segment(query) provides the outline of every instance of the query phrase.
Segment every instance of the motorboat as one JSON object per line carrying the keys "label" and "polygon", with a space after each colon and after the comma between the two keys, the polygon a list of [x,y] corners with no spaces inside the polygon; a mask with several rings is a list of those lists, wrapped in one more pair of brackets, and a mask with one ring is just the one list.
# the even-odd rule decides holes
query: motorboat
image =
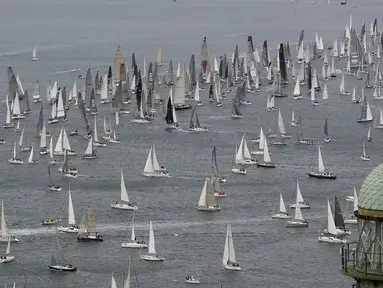
{"label": "motorboat", "polygon": [[246,175],[247,172],[245,168],[232,168],[231,171],[234,175],[235,174]]}
{"label": "motorboat", "polygon": [[147,248],[148,246],[145,241],[141,240],[143,241],[126,242],[121,244],[122,247],[125,248]]}
{"label": "motorboat", "polygon": [[193,284],[200,284],[200,279],[195,277],[196,276],[186,276],[185,281],[186,283]]}
{"label": "motorboat", "polygon": [[56,225],[57,223],[57,221],[52,219],[48,220],[43,220],[41,223],[41,225],[46,226],[52,225]]}
{"label": "motorboat", "polygon": [[112,208],[124,210],[137,210],[138,208],[137,204],[135,203],[125,202],[121,201],[121,202],[116,201],[116,203],[112,204],[111,205]]}
{"label": "motorboat", "polygon": [[49,265],[49,269],[51,270],[58,271],[62,271],[73,272],[77,270],[77,266],[75,266],[71,264],[57,264],[55,265]]}
{"label": "motorboat", "polygon": [[20,164],[18,165],[24,164],[24,161],[20,158],[12,158],[7,161],[11,164]]}
{"label": "motorboat", "polygon": [[58,227],[58,231],[69,233],[78,233],[79,231],[79,226],[73,225],[69,225],[71,226],[64,226]]}
{"label": "motorboat", "polygon": [[294,220],[289,220],[286,225],[286,227],[308,227],[309,225],[307,220],[303,220],[293,219]]}

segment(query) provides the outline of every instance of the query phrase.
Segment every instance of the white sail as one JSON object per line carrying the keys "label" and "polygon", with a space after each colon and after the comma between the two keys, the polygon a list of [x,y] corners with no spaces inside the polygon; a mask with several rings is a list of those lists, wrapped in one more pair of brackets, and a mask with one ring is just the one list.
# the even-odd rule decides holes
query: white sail
{"label": "white sail", "polygon": [[74,210],[72,200],[70,187],[69,186],[68,197],[68,225],[74,225],[76,224]]}
{"label": "white sail", "polygon": [[206,205],[206,200],[207,190],[209,178],[207,177],[206,177],[205,181],[200,197],[198,204],[198,207],[206,207],[207,203]]}
{"label": "white sail", "polygon": [[106,72],[105,75],[104,75],[102,80],[103,80],[101,87],[101,92],[100,99],[104,101],[106,101],[108,98],[108,76]]}
{"label": "white sail", "polygon": [[199,82],[197,78],[195,90],[194,99],[195,102],[199,102],[200,101],[199,88]]}
{"label": "white sail", "polygon": [[53,137],[50,138],[50,143],[49,150],[50,158],[53,159],[54,157],[53,158],[54,153],[53,148]]}
{"label": "white sail", "polygon": [[155,172],[153,164],[152,149],[152,147],[151,147],[148,155],[144,169],[144,172],[147,173],[153,173]]}
{"label": "white sail", "polygon": [[[65,117],[65,112],[63,100],[62,95],[62,91],[60,88],[58,95],[57,113],[57,117]],[[53,106],[55,106],[54,104]]]}
{"label": "white sail", "polygon": [[294,215],[295,220],[304,220],[303,217],[300,207],[300,202],[298,200],[298,196],[297,198],[295,208],[295,217]]}
{"label": "white sail", "polygon": [[12,112],[14,116],[18,115],[21,115],[21,111],[20,104],[19,94],[17,90],[16,91],[16,95],[14,99]]}
{"label": "white sail", "polygon": [[337,234],[337,230],[335,224],[334,218],[331,210],[331,206],[329,200],[327,199],[328,208],[327,211],[327,229],[328,233],[336,236]]}
{"label": "white sail", "polygon": [[299,80],[300,78],[300,73],[297,80],[298,81],[296,81],[293,93],[293,96],[297,96],[301,95],[300,88]]}
{"label": "white sail", "polygon": [[366,115],[366,120],[372,120],[373,118],[371,110],[369,103],[370,102],[367,102]]}
{"label": "white sail", "polygon": [[32,143],[32,148],[31,146],[30,154],[28,160],[29,163],[32,163],[33,161],[34,147],[34,143]]}
{"label": "white sail", "polygon": [[155,241],[153,229],[152,225],[152,221],[150,219],[150,225],[149,238],[148,255],[155,255],[157,254],[155,248]]}
{"label": "white sail", "polygon": [[304,203],[304,200],[301,193],[300,188],[299,182],[297,179],[296,192],[296,201],[300,203]]}
{"label": "white sail", "polygon": [[325,169],[322,157],[322,153],[321,152],[320,146],[318,146],[318,172],[321,173],[325,172]]}
{"label": "white sail", "polygon": [[5,217],[4,203],[2,199],[1,206],[1,236],[4,237],[9,236],[6,222]]}
{"label": "white sail", "polygon": [[87,147],[85,153],[85,155],[93,155],[93,138],[92,135],[89,139]]}
{"label": "white sail", "polygon": [[113,271],[112,273],[111,288],[117,288],[117,286],[114,276]]}
{"label": "white sail", "polygon": [[244,160],[243,148],[245,139],[244,140],[244,136],[243,136],[240,144],[236,154],[236,163],[239,164],[243,162]]}
{"label": "white sail", "polygon": [[236,263],[235,251],[233,241],[232,235],[231,226],[230,224],[227,224],[226,235],[224,251],[223,256],[222,263],[224,266],[228,264],[226,263],[229,261],[233,263]]}
{"label": "white sail", "polygon": [[128,202],[129,202],[129,199],[125,183],[123,174],[123,170],[121,167],[121,181],[120,185],[121,193],[121,201]]}
{"label": "white sail", "polygon": [[5,255],[9,255],[11,250],[10,248],[11,244],[10,245],[11,241],[11,237],[9,237],[8,240],[8,242],[6,250]]}
{"label": "white sail", "polygon": [[265,142],[265,136],[263,132],[263,128],[261,126],[260,130],[259,143],[259,150],[262,150],[260,151],[264,150]]}
{"label": "white sail", "polygon": [[266,136],[264,139],[264,144],[263,157],[263,161],[266,163],[271,163],[271,160],[269,151]]}
{"label": "white sail", "polygon": [[279,208],[279,212],[281,213],[285,213],[287,212],[286,209],[284,201],[282,194],[283,193],[280,193]]}
{"label": "white sail", "polygon": [[155,147],[155,146],[154,142],[152,148],[153,166],[155,171],[157,171],[161,170],[161,167],[157,158]]}
{"label": "white sail", "polygon": [[340,93],[345,92],[345,84],[344,73],[342,76],[340,87],[340,92],[342,92]]}
{"label": "white sail", "polygon": [[19,140],[19,147],[22,147],[23,143],[24,136],[25,126],[25,124],[20,135]]}
{"label": "white sail", "polygon": [[279,108],[278,115],[278,126],[281,134],[286,134],[286,131],[283,120],[280,109]]}
{"label": "white sail", "polygon": [[11,123],[11,116],[9,104],[9,98],[7,94],[6,99],[6,122],[4,123],[9,124]]}

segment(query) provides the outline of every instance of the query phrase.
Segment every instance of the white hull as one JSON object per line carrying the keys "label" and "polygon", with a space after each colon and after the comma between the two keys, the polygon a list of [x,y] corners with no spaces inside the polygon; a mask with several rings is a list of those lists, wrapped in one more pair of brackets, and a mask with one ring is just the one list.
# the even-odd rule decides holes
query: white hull
{"label": "white hull", "polygon": [[24,119],[26,118],[26,116],[22,114],[18,115],[13,115],[12,118],[13,120]]}
{"label": "white hull", "polygon": [[278,213],[273,215],[272,214],[272,219],[291,219],[291,216],[286,214]]}
{"label": "white hull", "polygon": [[10,159],[7,161],[11,164],[17,164],[21,165],[24,164],[24,161],[20,159]]}
{"label": "white hull", "polygon": [[[351,235],[351,231],[347,230],[338,229],[338,228],[336,229],[337,235],[338,236],[340,236]],[[328,233],[327,229],[324,229],[323,231],[324,233]]]}
{"label": "white hull", "polygon": [[0,236],[0,242],[7,243],[8,243],[9,239],[9,237],[11,237],[11,241],[12,243],[17,242],[19,242],[19,238],[18,240],[15,236]]}
{"label": "white hull", "polygon": [[137,210],[138,208],[138,206],[137,205],[121,203],[116,203],[118,204],[111,204],[111,207],[115,209],[126,210]]}
{"label": "white hull", "polygon": [[111,137],[108,141],[110,142],[108,143],[112,143],[116,144],[120,143],[120,140],[112,138]]}
{"label": "white hull", "polygon": [[235,174],[246,175],[247,171],[245,170],[247,169],[241,170],[237,168],[233,168],[232,167],[231,172]]}
{"label": "white hull", "polygon": [[214,195],[215,197],[220,198],[227,197],[227,195],[223,192],[215,192]]}
{"label": "white hull", "polygon": [[233,113],[232,118],[235,119],[241,119],[244,117],[241,115],[234,115]]}
{"label": "white hull", "polygon": [[148,124],[152,123],[152,121],[145,119],[132,119],[131,121],[132,123],[143,124]]}
{"label": "white hull", "polygon": [[241,271],[242,270],[240,266],[234,266],[225,264],[224,267],[226,270],[239,271]]}
{"label": "white hull", "polygon": [[94,159],[98,158],[98,155],[83,155],[83,157],[81,158],[86,159]]}
{"label": "white hull", "polygon": [[124,248],[146,248],[148,247],[147,244],[143,243],[131,242],[126,242],[128,243],[123,243],[120,245]]}
{"label": "white hull", "polygon": [[5,123],[3,126],[4,129],[14,128],[15,127],[15,123]]}
{"label": "white hull", "polygon": [[333,243],[336,244],[343,244],[347,243],[347,240],[345,239],[340,239],[335,237],[329,236],[319,236],[318,239],[319,242]]}
{"label": "white hull", "polygon": [[164,257],[156,255],[142,255],[140,256],[141,260],[150,261],[164,261]]}
{"label": "white hull", "polygon": [[48,190],[51,191],[53,191],[58,192],[62,190],[62,188],[58,186],[48,186]]}
{"label": "white hull", "polygon": [[185,279],[185,282],[191,284],[200,284],[200,280],[198,279],[193,278],[191,279]]}
{"label": "white hull", "polygon": [[106,143],[97,141],[94,141],[93,144],[95,147],[106,147]]}
{"label": "white hull", "polygon": [[264,153],[264,151],[262,150],[258,150],[260,151],[251,151],[251,155],[263,155]]}
{"label": "white hull", "polygon": [[369,156],[360,156],[360,159],[364,161],[370,161],[371,160]]}
{"label": "white hull", "polygon": [[68,174],[64,174],[64,177],[68,178],[73,179],[77,178],[77,174],[73,174],[67,173]]}
{"label": "white hull", "polygon": [[240,162],[236,162],[237,165],[253,165],[257,164],[257,161],[256,161],[252,159],[248,159]]}
{"label": "white hull", "polygon": [[300,221],[296,220],[290,220],[292,221],[288,221],[286,225],[286,227],[307,227],[309,226],[307,222]]}
{"label": "white hull", "polygon": [[151,177],[168,178],[170,177],[169,173],[166,173],[158,171],[159,172],[144,172],[143,175],[147,177]]}
{"label": "white hull", "polygon": [[8,263],[13,261],[14,260],[14,256],[10,256],[6,255],[8,256],[2,256],[5,258],[1,259],[0,258],[0,263]]}
{"label": "white hull", "polygon": [[71,226],[67,227],[69,226],[60,226],[62,227],[58,227],[58,231],[68,233],[78,233],[79,229],[79,228]]}
{"label": "white hull", "polygon": [[[54,151],[54,155],[59,156],[64,156],[65,154],[65,152],[63,151],[58,151],[60,152]],[[77,153],[73,151],[68,151],[68,156],[78,156],[78,153]]]}
{"label": "white hull", "polygon": [[[299,205],[300,209],[309,209],[311,208],[309,204],[305,203],[300,203]],[[296,204],[294,203],[295,204],[290,204],[290,207],[291,209],[295,209],[296,208]]]}

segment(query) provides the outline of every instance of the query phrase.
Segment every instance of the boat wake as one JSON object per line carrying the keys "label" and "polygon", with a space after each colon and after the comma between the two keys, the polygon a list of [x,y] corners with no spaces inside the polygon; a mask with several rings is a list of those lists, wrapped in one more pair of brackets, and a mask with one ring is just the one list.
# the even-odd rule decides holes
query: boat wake
{"label": "boat wake", "polygon": [[54,72],[54,74],[63,74],[73,72],[80,71],[80,68],[74,68],[76,69],[66,70]]}
{"label": "boat wake", "polygon": [[[172,222],[168,221],[156,221],[156,230],[162,229],[167,230],[174,228],[175,229],[182,229],[205,225],[223,225],[229,222],[225,220],[213,220],[215,221],[193,222],[184,222],[176,221]],[[23,228],[19,229],[10,229],[11,233],[17,236],[40,235],[47,235],[56,233],[56,227],[44,227],[40,228],[36,228],[28,229]],[[119,223],[117,224],[99,224],[98,227],[101,233],[105,231],[125,231],[129,223]],[[234,223],[239,225],[243,224],[254,223],[260,223],[266,221],[270,217],[260,217],[256,218],[245,218],[231,219],[230,222],[232,224]],[[135,227],[139,229],[148,229],[149,225],[146,223],[135,223]]]}
{"label": "boat wake", "polygon": [[231,118],[231,116],[209,116],[209,119],[214,119],[218,120],[227,118]]}

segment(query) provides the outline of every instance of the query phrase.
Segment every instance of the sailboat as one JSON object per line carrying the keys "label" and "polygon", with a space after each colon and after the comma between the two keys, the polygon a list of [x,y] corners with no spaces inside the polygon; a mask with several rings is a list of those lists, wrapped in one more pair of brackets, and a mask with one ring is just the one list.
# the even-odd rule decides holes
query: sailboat
{"label": "sailboat", "polygon": [[[11,122],[11,113],[9,105],[9,98],[7,94],[6,99],[6,120],[4,125],[3,126],[4,129],[7,129],[15,127],[15,123],[13,122]],[[18,123],[19,125],[19,121],[18,119]]]}
{"label": "sailboat", "polygon": [[162,49],[160,48],[157,54],[157,57],[156,62],[157,66],[161,66],[163,65],[162,58]]}
{"label": "sailboat", "polygon": [[328,121],[326,117],[325,119],[324,132],[325,136],[324,140],[326,143],[330,142],[332,138],[330,136],[329,138],[328,127]]}
{"label": "sailboat", "polygon": [[68,262],[64,257],[58,238],[56,238],[56,243],[55,247],[52,248],[52,253],[50,262],[49,269],[54,271],[73,272],[77,270],[77,266],[74,265],[69,263]]}
{"label": "sailboat", "polygon": [[243,117],[242,113],[240,112],[239,107],[237,102],[234,97],[232,101],[232,118],[235,119],[242,119]]}
{"label": "sailboat", "polygon": [[137,204],[129,201],[128,193],[126,187],[123,174],[123,170],[121,167],[121,173],[120,192],[120,202],[116,201],[116,203],[112,204],[111,205],[112,208],[126,210],[137,210],[138,208]]}
{"label": "sailboat", "polygon": [[212,152],[211,165],[213,173],[219,178],[219,182],[222,183],[226,183],[227,180],[226,177],[222,176],[218,169],[217,159],[216,154],[216,148],[214,145]]}
{"label": "sailboat", "polygon": [[[345,225],[344,219],[342,213],[339,202],[335,194],[334,199],[334,205],[333,214],[336,230],[336,235],[340,236],[347,235],[351,235],[351,231],[346,228]],[[327,233],[328,232],[325,228],[323,233]]]}
{"label": "sailboat", "polygon": [[197,263],[194,263],[196,270],[197,276],[190,275],[186,276],[185,281],[186,283],[193,284],[200,284],[200,279],[197,265],[195,264]]}
{"label": "sailboat", "polygon": [[317,169],[314,168],[315,164],[315,161],[313,161],[312,165],[311,170],[308,174],[310,178],[311,177],[321,179],[336,179],[336,174],[332,173],[334,172],[328,171],[326,170],[323,161],[320,147],[318,144],[318,164]]}
{"label": "sailboat", "polygon": [[62,226],[58,227],[58,231],[69,233],[77,233],[79,232],[79,228],[76,224],[74,211],[72,199],[71,194],[70,186],[69,184],[68,199],[68,225],[66,226]]}
{"label": "sailboat", "polygon": [[222,261],[222,264],[224,268],[228,270],[241,271],[241,267],[236,261],[235,251],[233,241],[232,233],[230,224],[227,224],[226,232],[226,236],[224,250]]}
{"label": "sailboat", "polygon": [[368,142],[372,142],[371,131],[371,127],[368,128],[367,138]]}
{"label": "sailboat", "polygon": [[200,99],[200,88],[199,81],[197,78],[196,84],[194,98],[194,100],[197,104],[197,106],[202,106],[203,104]]}
{"label": "sailboat", "polygon": [[58,192],[62,190],[62,188],[60,186],[56,185],[54,185],[52,181],[51,174],[50,166],[48,166],[48,173],[50,182],[49,182],[50,184],[48,186],[48,190],[52,191],[56,191]]}
{"label": "sailboat", "polygon": [[304,200],[302,196],[298,179],[297,178],[296,187],[296,202],[294,203],[292,203],[290,204],[290,208],[295,208],[296,206],[296,204],[294,204],[298,201],[299,203],[300,209],[309,209],[311,208],[309,202]]}
{"label": "sailboat", "polygon": [[362,149],[363,153],[361,157],[360,155],[360,159],[364,161],[368,161],[372,160],[369,158],[371,157],[367,155],[365,148],[365,142],[363,141]]}
{"label": "sailboat", "polygon": [[210,178],[206,177],[205,181],[200,197],[197,208],[198,211],[221,211],[221,210],[220,206],[216,203],[214,193],[214,186],[213,179],[208,179]]}
{"label": "sailboat", "polygon": [[164,261],[164,257],[162,255],[158,255],[155,248],[155,241],[153,229],[152,225],[152,221],[150,221],[149,236],[149,241],[148,254],[146,255],[140,255],[141,260],[152,261]]}
{"label": "sailboat", "polygon": [[263,162],[257,161],[256,163],[257,167],[271,168],[275,168],[275,164],[271,161],[270,153],[269,151],[266,136],[264,139],[264,147],[263,158]]}
{"label": "sailboat", "polygon": [[[357,224],[357,218],[355,217],[355,213],[358,209],[358,198],[356,189],[354,186],[354,191],[353,196],[348,196],[346,200],[346,201],[351,202],[353,202],[353,209],[349,218],[344,219],[344,223],[347,224]],[[346,210],[347,212],[347,207]]]}
{"label": "sailboat", "polygon": [[33,61],[35,61],[39,60],[39,54],[38,56],[36,48],[35,46],[32,52],[32,55],[30,59]]}
{"label": "sailboat", "polygon": [[[205,127],[201,127],[198,116],[197,110],[197,106],[194,106],[192,111],[190,119],[189,130],[195,132],[206,132],[209,130]],[[194,124],[193,120],[195,114],[195,122]]]}
{"label": "sailboat", "polygon": [[225,197],[227,196],[225,192],[221,189],[220,184],[219,177],[216,177],[214,173],[212,174],[211,180],[213,184],[213,189],[215,198],[216,197]]}
{"label": "sailboat", "polygon": [[295,87],[292,95],[294,100],[304,99],[303,98],[302,93],[300,91],[300,85],[299,81],[296,81]]}
{"label": "sailboat", "polygon": [[254,143],[258,143],[258,150],[256,151],[251,151],[251,155],[263,155],[264,151],[264,145],[266,137],[265,136],[263,132],[263,127],[261,126],[260,130],[259,137],[254,139],[253,137],[252,142]]}
{"label": "sailboat", "polygon": [[10,255],[11,239],[10,237],[8,240],[8,242],[5,254],[1,256],[0,257],[0,263],[8,263],[14,260],[15,257]]}
{"label": "sailboat", "polygon": [[[287,213],[284,201],[282,194],[283,193],[280,193],[279,198],[279,210],[278,212],[274,214],[273,212],[272,217],[272,219],[291,219],[291,215],[288,213]],[[275,209],[275,205],[274,205],[274,209],[273,210]]]}
{"label": "sailboat", "polygon": [[257,161],[253,160],[249,151],[246,139],[244,134],[236,154],[235,163],[241,165],[252,165],[257,163]]}
{"label": "sailboat", "polygon": [[56,158],[55,160],[54,157],[53,140],[53,137],[51,137],[50,140],[50,144],[49,153],[50,157],[49,164],[52,165],[52,166],[57,164]]}
{"label": "sailboat", "polygon": [[170,88],[167,104],[165,120],[168,125],[169,125],[166,129],[166,131],[176,130],[179,129],[179,126],[177,118],[175,106],[173,103],[173,88]]}
{"label": "sailboat", "polygon": [[[148,116],[144,106],[144,102],[146,99],[145,94],[145,90],[143,90],[141,94],[142,95],[140,95],[136,93],[136,98],[138,98],[137,101],[139,101],[139,117],[131,120],[132,123],[145,124],[149,124],[153,122],[153,119]],[[150,93],[149,96],[151,97]]]}
{"label": "sailboat", "polygon": [[319,102],[320,101],[316,100],[315,95],[315,89],[312,88],[310,92],[311,92],[311,104],[314,106],[319,106]]}
{"label": "sailboat", "polygon": [[8,162],[12,164],[24,164],[24,162],[20,157],[19,158],[17,154],[16,141],[14,143],[13,154],[13,158],[9,159]]}
{"label": "sailboat", "polygon": [[10,242],[8,241],[15,242],[19,242],[19,241],[15,236],[10,234],[7,228],[6,219],[5,221],[5,216],[4,203],[2,199],[1,206],[1,223],[0,238],[0,242]]}
{"label": "sailboat", "polygon": [[286,227],[308,227],[308,222],[305,220],[304,220],[300,207],[300,203],[298,197],[297,197],[295,205],[295,213],[294,218],[288,221],[287,222]]}
{"label": "sailboat", "polygon": [[237,144],[234,151],[234,153],[232,163],[232,165],[231,172],[235,174],[246,175],[247,172],[245,168],[243,167],[241,167],[239,168],[235,161],[235,159],[237,148]]}
{"label": "sailboat", "polygon": [[135,221],[135,211],[134,209],[133,216],[132,226],[131,235],[131,241],[122,243],[121,246],[124,248],[146,248],[148,247],[144,240],[137,240],[135,232],[134,219]]}
{"label": "sailboat", "polygon": [[40,97],[40,88],[39,81],[37,81],[35,85],[35,87],[32,97],[33,97],[33,101],[34,103],[38,103],[42,101]]}
{"label": "sailboat", "polygon": [[30,151],[30,154],[28,160],[28,164],[34,164],[38,163],[38,161],[33,159],[34,153],[34,144],[33,142],[32,147]]}
{"label": "sailboat", "polygon": [[93,139],[93,146],[98,147],[105,147],[106,145],[107,144],[101,141],[99,141],[98,137],[97,126],[97,122],[96,115],[94,115],[94,122]]}
{"label": "sailboat", "polygon": [[85,153],[82,157],[84,159],[94,159],[98,157],[98,156],[95,151],[97,150],[93,147],[94,143],[93,140],[93,136],[91,136],[88,141],[88,144]]}
{"label": "sailboat", "polygon": [[321,233],[319,237],[318,236],[318,241],[322,242],[333,243],[337,243],[342,244],[347,243],[347,240],[339,237],[337,231],[334,220],[333,215],[331,210],[331,206],[329,201],[327,198],[327,226],[326,233]]}
{"label": "sailboat", "polygon": [[77,241],[80,242],[92,242],[96,241],[98,242],[103,241],[103,237],[100,235],[98,233],[95,221],[90,206],[88,206],[85,212],[78,232],[77,237]]}
{"label": "sailboat", "polygon": [[153,144],[149,152],[144,169],[143,175],[147,177],[170,177],[170,175],[166,168],[164,166],[160,166],[159,162],[158,161],[155,149],[155,145]]}
{"label": "sailboat", "polygon": [[358,123],[368,122],[372,122],[373,120],[373,118],[370,106],[365,97],[363,101],[362,107],[361,110],[361,116],[357,120]]}

